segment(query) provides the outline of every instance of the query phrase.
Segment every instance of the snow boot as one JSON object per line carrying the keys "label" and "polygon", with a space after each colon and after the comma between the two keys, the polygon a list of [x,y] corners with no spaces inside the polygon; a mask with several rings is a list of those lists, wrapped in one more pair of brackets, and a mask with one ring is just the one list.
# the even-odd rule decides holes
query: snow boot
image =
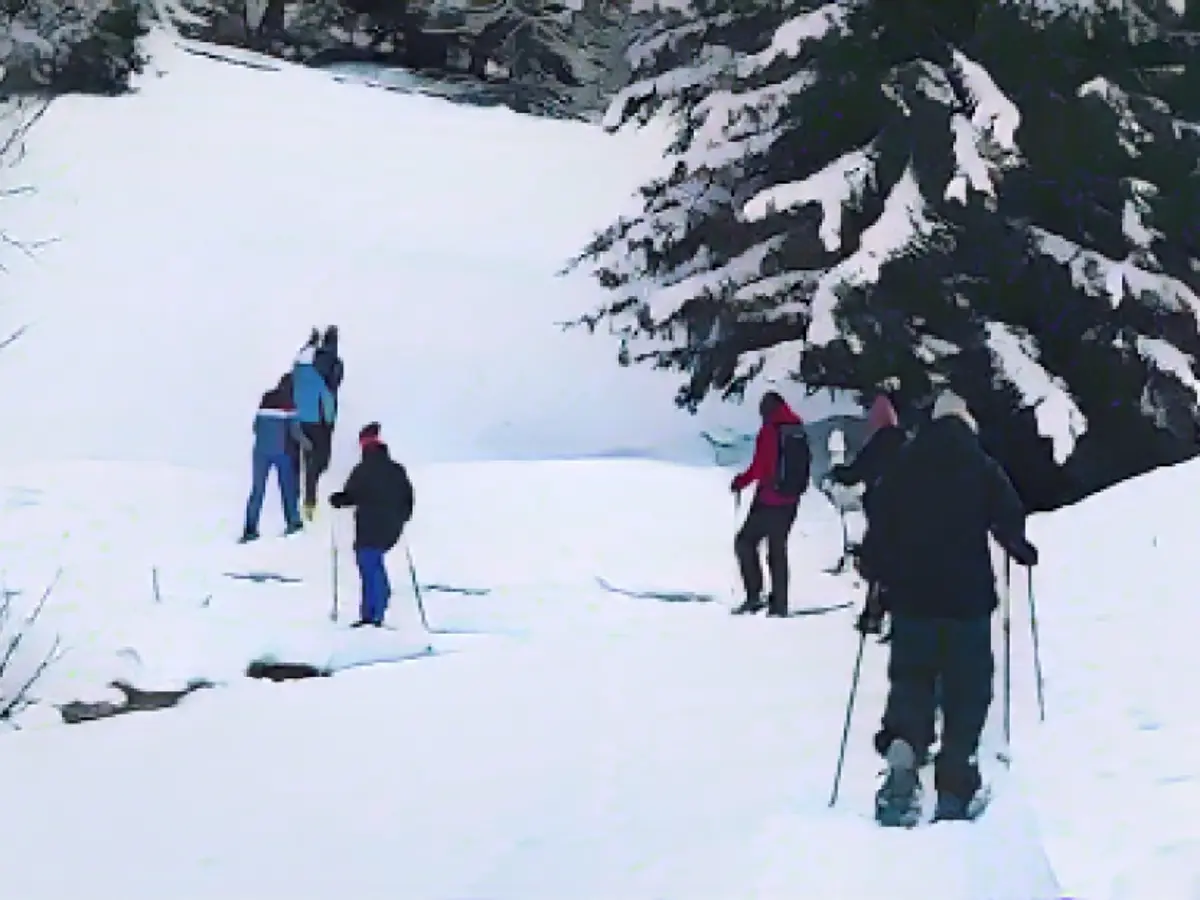
{"label": "snow boot", "polygon": [[972,821],[982,814],[990,799],[990,790],[985,787],[977,791],[973,797],[967,800],[953,794],[938,792],[936,806],[932,822],[951,821]]}
{"label": "snow boot", "polygon": [[303,504],[302,512],[304,520],[309,522],[313,521],[315,514],[315,503],[309,503],[307,502]]}
{"label": "snow boot", "polygon": [[733,610],[732,615],[754,614],[765,608],[767,604],[759,597],[748,597],[743,604]]}
{"label": "snow boot", "polygon": [[285,530],[284,535],[289,536],[299,532],[303,530],[304,526],[302,522],[297,522],[288,525]]}
{"label": "snow boot", "polygon": [[374,624],[368,621],[360,619],[349,626],[351,628],[360,628]]}
{"label": "snow boot", "polygon": [[875,819],[883,827],[913,827],[920,821],[921,811],[922,789],[915,750],[906,742],[898,738],[891,741],[886,754],[887,766],[885,778],[876,795]]}
{"label": "snow boot", "polygon": [[255,531],[245,530],[237,542],[240,544],[244,544],[252,542],[259,538],[259,534]]}

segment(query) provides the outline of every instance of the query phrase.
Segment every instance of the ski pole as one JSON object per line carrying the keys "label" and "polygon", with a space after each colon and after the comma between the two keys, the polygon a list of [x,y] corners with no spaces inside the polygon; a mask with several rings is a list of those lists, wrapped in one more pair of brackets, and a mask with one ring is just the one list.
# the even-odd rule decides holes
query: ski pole
{"label": "ski pole", "polygon": [[426,616],[416,570],[411,552],[406,539],[405,544],[405,552],[416,604],[423,626],[428,633],[430,630]]}
{"label": "ski pole", "polygon": [[1004,583],[1002,619],[1004,635],[1003,729],[1005,745],[1005,761],[1011,759],[1012,742],[1011,737],[1011,558],[1006,551],[1004,563]]}
{"label": "ski pole", "polygon": [[338,619],[339,609],[339,584],[338,561],[338,549],[336,539],[334,518],[330,517],[330,534],[331,554],[332,598],[331,620],[336,623]]}
{"label": "ski pole", "polygon": [[1039,633],[1034,590],[1032,568],[1028,568],[1027,573],[1027,590],[1030,609],[1030,622],[1033,645],[1036,682],[1040,721],[1045,722],[1045,711],[1044,688],[1040,652]]}
{"label": "ski pole", "polygon": [[860,637],[847,705],[841,741],[829,805],[830,809],[836,805],[840,786],[840,781],[844,764],[848,738],[860,675],[861,666],[866,638],[865,631],[860,633]]}

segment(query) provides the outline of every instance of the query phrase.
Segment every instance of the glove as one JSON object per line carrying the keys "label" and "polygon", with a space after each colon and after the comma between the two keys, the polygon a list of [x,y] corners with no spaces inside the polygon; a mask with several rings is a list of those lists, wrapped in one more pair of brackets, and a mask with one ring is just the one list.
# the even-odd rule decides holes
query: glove
{"label": "glove", "polygon": [[340,491],[332,494],[329,498],[330,505],[334,508],[343,508],[350,505],[344,493]]}
{"label": "glove", "polygon": [[1032,567],[1037,565],[1039,560],[1039,553],[1037,548],[1030,542],[1026,539],[1022,539],[1008,550],[1013,559],[1020,565],[1028,567]]}
{"label": "glove", "polygon": [[865,605],[854,626],[856,630],[865,635],[870,634],[878,635],[882,633],[883,613],[875,610],[870,609],[868,605]]}

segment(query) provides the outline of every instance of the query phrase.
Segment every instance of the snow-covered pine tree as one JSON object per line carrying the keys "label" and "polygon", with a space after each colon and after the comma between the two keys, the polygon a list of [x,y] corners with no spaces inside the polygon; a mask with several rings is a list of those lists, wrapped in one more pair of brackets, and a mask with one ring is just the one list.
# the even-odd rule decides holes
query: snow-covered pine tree
{"label": "snow-covered pine tree", "polygon": [[[643,188],[643,209],[598,235],[574,264],[588,263],[614,299],[581,321],[592,328],[604,321],[620,338],[621,363],[643,362],[685,374],[678,403],[691,408],[711,391],[738,396],[753,379],[799,379],[809,386],[890,387],[918,406],[946,382],[970,401],[990,439],[1040,508],[1069,500],[1131,474],[1195,452],[1198,416],[1196,368],[1200,277],[1197,75],[1200,63],[1191,35],[1172,31],[1132,0],[859,0],[740,3],[687,0],[631,50],[635,82],[613,102],[610,126],[669,109],[679,126],[668,154],[672,171]],[[1048,477],[1066,463],[1070,477]]]}
{"label": "snow-covered pine tree", "polygon": [[146,32],[140,0],[82,0],[72,3],[63,3],[56,0],[13,0],[0,7],[0,96],[38,92],[116,95],[128,89],[129,78],[143,68],[145,62],[137,43]]}

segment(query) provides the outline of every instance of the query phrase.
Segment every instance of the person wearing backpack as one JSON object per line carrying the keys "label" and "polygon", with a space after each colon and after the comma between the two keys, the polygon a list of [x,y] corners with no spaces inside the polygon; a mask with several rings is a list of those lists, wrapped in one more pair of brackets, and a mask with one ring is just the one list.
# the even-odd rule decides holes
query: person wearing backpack
{"label": "person wearing backpack", "polygon": [[[734,548],[746,595],[745,602],[734,610],[734,614],[756,613],[766,605],[769,616],[783,617],[788,614],[788,572],[787,541],[797,515],[800,498],[808,487],[811,462],[811,453],[802,419],[791,409],[779,393],[772,391],[765,394],[760,403],[761,427],[756,438],[754,454],[749,467],[733,479],[731,489],[737,495],[752,483],[757,483],[756,493],[745,520],[735,539]],[[758,549],[765,540],[767,547],[767,560],[771,583],[768,602],[763,600],[763,576]]]}
{"label": "person wearing backpack", "polygon": [[319,332],[314,328],[311,336],[296,358],[292,369],[296,415],[310,446],[303,454],[303,501],[302,512],[305,519],[311,521],[315,512],[319,479],[329,467],[331,452],[332,426],[336,418],[336,401],[334,395],[315,365],[315,359],[320,340]]}

